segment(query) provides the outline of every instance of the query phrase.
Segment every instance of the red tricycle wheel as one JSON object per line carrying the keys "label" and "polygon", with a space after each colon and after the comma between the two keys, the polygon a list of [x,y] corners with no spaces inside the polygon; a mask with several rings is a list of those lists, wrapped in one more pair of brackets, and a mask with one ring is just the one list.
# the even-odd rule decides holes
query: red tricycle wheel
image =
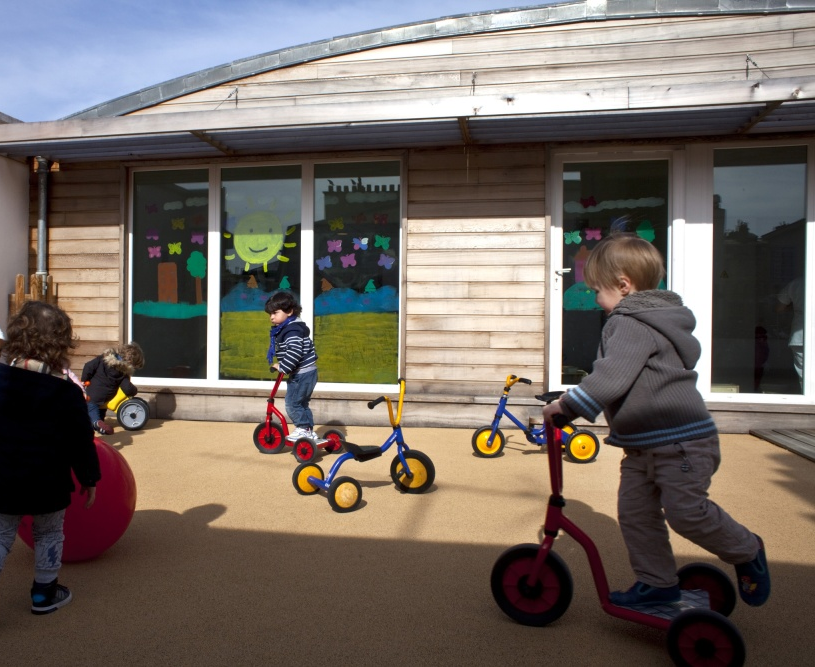
{"label": "red tricycle wheel", "polygon": [[303,437],[296,440],[293,446],[293,452],[295,457],[299,462],[304,463],[312,461],[315,457],[317,453],[317,448],[314,442],[308,438]]}
{"label": "red tricycle wheel", "polygon": [[286,444],[281,426],[273,421],[267,426],[266,422],[261,422],[255,429],[253,436],[253,441],[258,450],[262,453],[267,454],[273,454],[281,452]]}

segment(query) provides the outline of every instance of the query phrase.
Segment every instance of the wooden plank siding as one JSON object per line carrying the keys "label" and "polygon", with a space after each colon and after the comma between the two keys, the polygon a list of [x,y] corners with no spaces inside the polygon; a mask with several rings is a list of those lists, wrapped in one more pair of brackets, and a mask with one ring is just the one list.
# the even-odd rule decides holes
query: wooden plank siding
{"label": "wooden plank siding", "polygon": [[411,394],[498,395],[509,372],[530,378],[541,388],[544,358],[545,229],[544,208],[544,147],[523,145],[510,147],[426,150],[411,150],[408,159],[408,195],[405,264],[406,286],[405,345],[406,377]]}
{"label": "wooden plank siding", "polygon": [[[459,97],[464,93],[481,95],[572,92],[576,90],[598,93],[634,86],[674,86],[678,84],[745,81],[748,53],[770,79],[815,74],[815,13],[798,14],[735,15],[617,20],[543,26],[476,35],[465,35],[375,48],[269,71],[223,84],[133,113],[142,114],[275,106],[298,106],[323,103],[396,102],[409,99]],[[765,78],[751,65],[753,79]]]}
{"label": "wooden plank siding", "polygon": [[[72,361],[72,368],[78,372],[86,361],[108,347],[121,343],[121,326],[123,319],[123,289],[124,275],[123,252],[124,170],[117,164],[80,164],[63,165],[49,174],[48,241],[47,269],[57,286],[57,304],[71,316],[75,333],[79,340]],[[38,207],[37,176],[32,174],[30,191],[30,214],[29,273],[36,272],[38,233],[37,223]]]}

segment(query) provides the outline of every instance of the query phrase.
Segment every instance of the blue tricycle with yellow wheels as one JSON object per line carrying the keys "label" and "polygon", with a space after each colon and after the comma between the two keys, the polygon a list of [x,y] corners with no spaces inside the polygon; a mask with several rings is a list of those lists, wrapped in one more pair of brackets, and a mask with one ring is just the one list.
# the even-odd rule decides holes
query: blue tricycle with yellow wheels
{"label": "blue tricycle with yellow wheels", "polygon": [[362,446],[344,441],[345,450],[335,461],[326,476],[320,466],[312,462],[303,462],[295,470],[292,477],[294,488],[302,495],[313,495],[322,490],[327,492],[328,501],[333,510],[341,513],[350,512],[358,508],[362,499],[362,488],[357,480],[349,476],[337,476],[343,464],[351,459],[362,462],[377,458],[386,452],[391,446],[396,445],[397,452],[390,465],[390,476],[398,489],[407,494],[419,494],[428,490],[435,481],[435,466],[426,454],[408,447],[404,440],[401,427],[401,418],[404,401],[405,383],[400,377],[398,406],[395,418],[391,399],[383,395],[368,403],[368,408],[373,409],[382,402],[386,402],[393,432],[381,446]]}
{"label": "blue tricycle with yellow wheels", "polygon": [[[531,380],[512,375],[507,376],[505,385],[493,420],[490,425],[476,429],[472,437],[472,447],[476,457],[491,458],[499,456],[505,447],[506,439],[499,426],[502,417],[506,417],[522,431],[529,443],[543,447],[547,444],[547,440],[545,427],[533,428],[524,424],[508,410],[507,405],[511,387],[518,382],[531,385]],[[588,430],[576,428],[572,423],[564,425],[562,429],[562,448],[569,460],[576,463],[588,463],[594,461],[599,453],[600,443],[595,434]],[[563,394],[561,390],[534,396],[547,405]]]}

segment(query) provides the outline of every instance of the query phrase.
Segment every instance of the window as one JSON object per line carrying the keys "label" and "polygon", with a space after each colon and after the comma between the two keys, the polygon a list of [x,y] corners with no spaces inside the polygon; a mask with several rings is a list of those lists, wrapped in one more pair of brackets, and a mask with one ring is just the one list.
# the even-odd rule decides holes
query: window
{"label": "window", "polygon": [[772,393],[801,394],[803,385],[804,276],[806,236],[806,146],[792,147],[720,149],[714,152],[712,343],[712,391],[725,393]]}
{"label": "window", "polygon": [[[270,379],[267,357],[270,322],[263,305],[277,290],[291,290],[312,319],[321,382],[370,385],[395,383],[398,378],[401,212],[400,163],[394,160],[307,165],[253,166],[138,172],[134,173],[132,267],[132,337],[144,347],[147,363],[141,375],[158,378],[254,381]],[[213,350],[209,376],[207,340],[218,343],[216,378]],[[212,300],[218,295],[218,303],[207,303],[207,274],[213,274]],[[209,215],[209,192],[218,191],[218,210]],[[313,173],[313,181],[305,187],[302,179]],[[303,202],[313,191],[313,201]]]}
{"label": "window", "polygon": [[146,363],[141,375],[161,378],[206,378],[208,304],[206,282],[208,262],[208,170],[175,170],[153,172],[138,172],[134,176],[132,257],[132,338],[144,348]]}

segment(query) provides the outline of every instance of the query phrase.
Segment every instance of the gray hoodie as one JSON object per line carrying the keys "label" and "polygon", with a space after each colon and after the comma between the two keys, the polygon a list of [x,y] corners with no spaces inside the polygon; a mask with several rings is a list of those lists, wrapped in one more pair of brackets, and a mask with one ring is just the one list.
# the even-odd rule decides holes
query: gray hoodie
{"label": "gray hoodie", "polygon": [[701,346],[692,333],[695,326],[695,316],[683,304],[680,296],[668,290],[650,290],[634,293],[622,299],[612,311],[602,331],[600,347],[590,375],[560,399],[564,412],[571,419],[581,416],[593,422],[600,412],[604,412],[610,429],[607,444],[628,448],[644,449],[717,435],[716,426],[696,387],[697,373],[693,370],[700,356]]}

